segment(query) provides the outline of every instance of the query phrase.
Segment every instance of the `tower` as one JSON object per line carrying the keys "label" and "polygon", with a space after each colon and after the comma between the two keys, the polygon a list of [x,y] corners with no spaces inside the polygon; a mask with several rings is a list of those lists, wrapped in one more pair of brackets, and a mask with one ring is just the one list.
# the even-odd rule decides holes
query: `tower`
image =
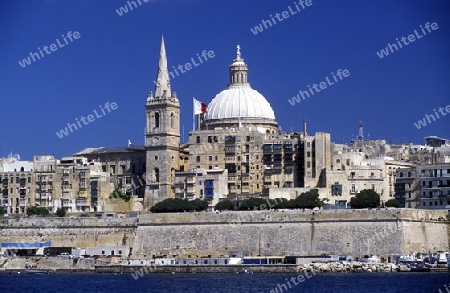
{"label": "tower", "polygon": [[171,92],[164,38],[162,37],[159,60],[155,90],[155,95],[150,91],[145,105],[146,111],[146,131],[145,135],[146,139],[145,143],[146,151],[146,181],[145,206],[149,207],[165,199],[174,197],[173,184],[175,177],[175,171],[179,169],[180,124],[180,104],[175,92]]}

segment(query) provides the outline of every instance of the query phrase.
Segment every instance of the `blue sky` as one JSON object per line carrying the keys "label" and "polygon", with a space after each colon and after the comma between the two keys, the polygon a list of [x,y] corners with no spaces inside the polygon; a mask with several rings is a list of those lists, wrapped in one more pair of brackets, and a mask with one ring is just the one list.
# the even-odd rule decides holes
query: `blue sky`
{"label": "blue sky", "polygon": [[[283,20],[255,35],[250,30],[276,14],[295,9],[294,1],[269,1],[151,0],[141,5],[119,16],[116,10],[128,3],[124,0],[94,1],[33,0],[0,1],[0,83],[2,138],[0,142],[0,158],[12,152],[30,160],[33,155],[52,154],[58,157],[68,156],[87,147],[107,147],[126,146],[129,138],[136,146],[144,144],[145,111],[144,106],[147,92],[154,89],[161,36],[164,32],[169,67],[184,64],[204,50],[214,50],[215,57],[172,80],[172,90],[177,92],[182,107],[181,124],[184,128],[184,142],[192,126],[192,97],[208,104],[228,83],[228,67],[235,55],[237,43],[242,47],[242,55],[249,67],[249,80],[253,88],[263,94],[273,107],[277,120],[284,130],[301,130],[303,119],[307,121],[309,134],[319,131],[330,132],[332,140],[339,143],[348,142],[357,135],[359,121],[363,119],[366,138],[387,140],[392,143],[408,142],[423,143],[423,137],[433,135],[450,138],[450,115],[441,117],[418,130],[413,124],[437,110],[450,104],[450,5],[448,1],[398,1],[386,0],[376,1],[312,0],[312,5]],[[339,69],[349,69],[350,76],[293,106],[288,101],[300,91],[331,77]],[[397,39],[412,34],[428,22],[436,22],[439,28],[383,58],[375,54]],[[61,139],[55,133],[84,116],[101,111],[107,102],[118,104],[115,109]],[[44,47],[55,43],[57,38],[64,45],[24,67],[18,63]],[[64,44],[63,36],[70,32],[79,31],[79,38]]]}

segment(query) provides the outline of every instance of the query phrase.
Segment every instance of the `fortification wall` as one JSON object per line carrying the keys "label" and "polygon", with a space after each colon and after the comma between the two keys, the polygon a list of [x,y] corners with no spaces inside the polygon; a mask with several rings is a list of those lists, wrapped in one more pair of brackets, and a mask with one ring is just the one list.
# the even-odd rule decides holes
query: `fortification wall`
{"label": "fortification wall", "polygon": [[19,242],[52,241],[52,246],[61,246],[87,248],[89,247],[123,245],[130,246],[134,243],[138,218],[107,218],[103,219],[91,218],[46,218],[34,217],[36,218],[14,219],[6,219],[0,220],[0,243],[7,242]]}
{"label": "fortification wall", "polygon": [[242,252],[247,251],[252,255],[287,255],[350,254],[360,257],[366,254],[375,254],[384,256],[417,252],[440,251],[449,251],[450,225],[446,211],[436,211],[405,209],[376,209],[372,210],[290,211],[253,211],[241,212],[157,214],[143,213],[137,218],[44,218],[4,219],[0,220],[0,242],[51,241],[53,246],[87,247],[120,245],[131,246],[135,257],[150,257],[154,255],[177,255],[181,257],[198,256],[228,256],[230,252]]}
{"label": "fortification wall", "polygon": [[135,254],[149,256],[161,254],[171,255],[176,254],[183,257],[196,256],[213,256],[228,255],[230,251],[242,252],[247,250],[252,255],[288,255],[349,254],[360,256],[367,254],[387,255],[444,250],[449,250],[449,224],[445,211],[428,211],[385,209],[368,210],[302,211],[263,211],[208,213],[150,214],[141,214],[134,249]]}

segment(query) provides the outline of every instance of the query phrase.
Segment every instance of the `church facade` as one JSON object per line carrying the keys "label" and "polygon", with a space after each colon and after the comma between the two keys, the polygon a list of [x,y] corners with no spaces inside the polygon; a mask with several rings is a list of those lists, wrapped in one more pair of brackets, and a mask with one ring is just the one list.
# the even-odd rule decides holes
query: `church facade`
{"label": "church facade", "polygon": [[[164,39],[162,40],[160,52],[155,92],[149,92],[146,104],[146,180],[145,202],[149,207],[166,198],[192,198],[211,199],[211,206],[223,198],[236,199],[240,197],[259,196],[271,187],[317,187],[325,184],[323,179],[324,169],[331,167],[330,135],[326,133],[318,133],[313,136],[307,136],[305,124],[302,131],[289,133],[280,131],[272,108],[266,98],[251,87],[248,81],[248,67],[241,55],[239,45],[235,58],[229,67],[229,79],[227,88],[216,95],[208,105],[206,113],[201,115],[197,129],[189,133],[189,140],[187,144],[180,144],[180,105],[176,93],[171,90]],[[211,196],[211,185],[205,188],[200,178],[208,173],[227,173],[227,179],[216,180],[212,193],[221,191],[219,195]],[[199,180],[195,176],[182,177],[186,174],[199,174]],[[191,184],[185,184],[188,177]]]}

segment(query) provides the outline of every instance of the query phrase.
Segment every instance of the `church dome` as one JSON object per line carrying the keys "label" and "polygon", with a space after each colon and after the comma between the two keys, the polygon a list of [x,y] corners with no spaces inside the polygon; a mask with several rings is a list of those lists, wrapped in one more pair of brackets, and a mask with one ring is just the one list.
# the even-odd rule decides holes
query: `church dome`
{"label": "church dome", "polygon": [[216,95],[207,108],[207,113],[204,120],[219,119],[238,118],[242,119],[249,118],[259,118],[275,120],[274,112],[269,103],[259,92],[253,89],[248,85],[233,85]]}
{"label": "church dome", "polygon": [[207,107],[207,112],[204,117],[205,124],[236,124],[246,123],[273,126],[277,125],[274,112],[271,106],[264,96],[257,91],[252,89],[247,79],[248,68],[241,56],[239,45],[237,48],[237,57],[230,66],[230,81],[227,89],[217,94]]}

